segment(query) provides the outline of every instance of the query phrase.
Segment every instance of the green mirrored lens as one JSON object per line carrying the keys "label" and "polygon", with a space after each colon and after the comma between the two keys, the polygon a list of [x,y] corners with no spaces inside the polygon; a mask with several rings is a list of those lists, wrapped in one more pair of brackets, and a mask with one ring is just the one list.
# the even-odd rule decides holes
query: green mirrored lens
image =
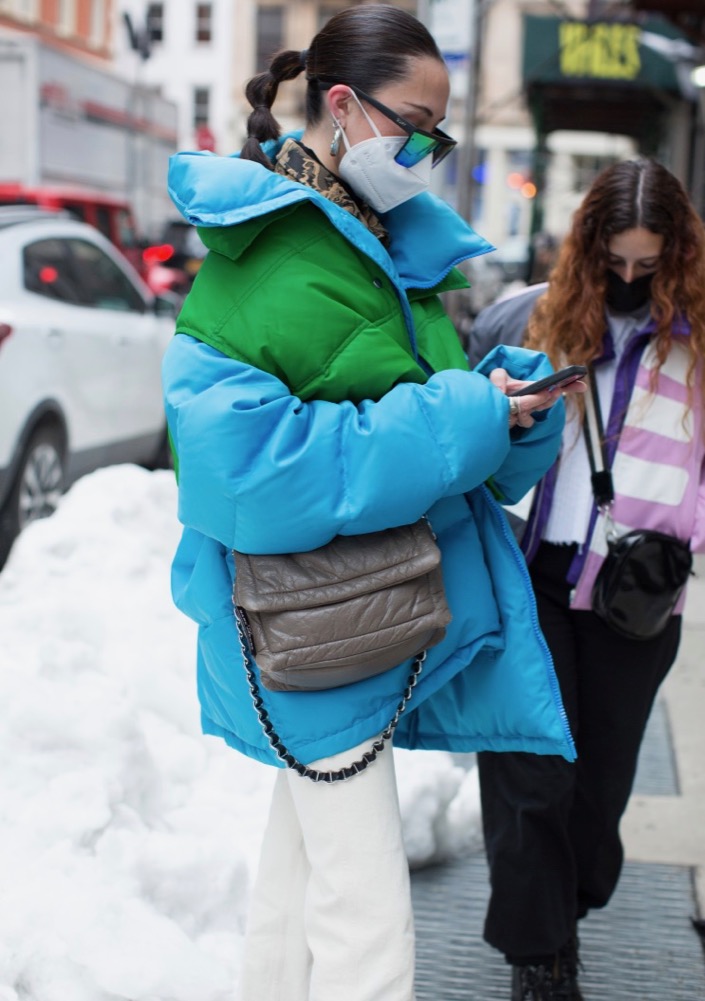
{"label": "green mirrored lens", "polygon": [[405,167],[411,167],[417,164],[428,155],[439,149],[440,143],[433,137],[419,132],[415,132],[410,135],[408,140],[396,156],[395,161]]}
{"label": "green mirrored lens", "polygon": [[458,144],[453,140],[438,130],[433,135],[422,131],[415,131],[409,134],[409,138],[395,158],[396,162],[405,167],[412,167],[429,155],[432,155],[434,166],[441,162]]}

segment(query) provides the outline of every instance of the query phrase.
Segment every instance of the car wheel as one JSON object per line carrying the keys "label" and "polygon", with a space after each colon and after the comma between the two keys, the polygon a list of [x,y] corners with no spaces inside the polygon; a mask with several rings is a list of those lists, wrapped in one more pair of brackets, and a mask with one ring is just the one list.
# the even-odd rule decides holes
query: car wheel
{"label": "car wheel", "polygon": [[51,514],[57,507],[62,493],[65,475],[65,465],[63,436],[57,428],[41,427],[33,433],[23,454],[12,489],[0,513],[0,567],[3,564],[17,535],[31,522]]}

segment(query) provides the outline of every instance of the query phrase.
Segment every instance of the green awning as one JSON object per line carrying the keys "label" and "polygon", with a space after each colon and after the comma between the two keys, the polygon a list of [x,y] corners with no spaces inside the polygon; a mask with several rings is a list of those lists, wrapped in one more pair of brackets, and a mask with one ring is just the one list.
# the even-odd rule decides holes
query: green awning
{"label": "green awning", "polygon": [[681,94],[674,62],[643,42],[643,31],[661,36],[664,40],[681,36],[676,32],[668,33],[659,21],[638,24],[622,21],[585,21],[526,15],[524,21],[523,79],[527,88],[537,84],[588,84],[609,88],[617,84],[621,87],[666,91],[675,94]]}
{"label": "green awning", "polygon": [[664,136],[669,116],[677,103],[687,100],[679,84],[677,68],[684,39],[674,26],[653,17],[638,24],[628,21],[592,21],[525,15],[524,20],[523,83],[537,132],[543,136],[557,130],[589,130],[632,136],[643,152],[654,153]]}

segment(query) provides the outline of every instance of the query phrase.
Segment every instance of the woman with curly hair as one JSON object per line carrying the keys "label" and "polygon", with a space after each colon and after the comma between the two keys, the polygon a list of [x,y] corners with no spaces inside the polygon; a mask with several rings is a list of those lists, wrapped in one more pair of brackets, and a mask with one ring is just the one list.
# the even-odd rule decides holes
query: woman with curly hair
{"label": "woman with curly hair", "polygon": [[680,641],[683,595],[660,633],[651,639],[626,638],[592,611],[593,585],[607,553],[606,531],[610,518],[619,534],[634,529],[655,529],[690,544],[691,551],[705,551],[705,431],[703,425],[703,359],[705,355],[705,229],[677,178],[651,159],[616,163],[599,174],[575,215],[547,287],[528,289],[517,299],[488,308],[474,330],[475,341],[521,341],[528,317],[528,346],[544,350],[556,365],[580,363],[590,366],[604,426],[604,453],[614,486],[614,499],[608,511],[594,501],[588,448],[583,430],[588,396],[570,401],[560,457],[536,490],[523,542],[537,599],[540,624],[551,650],[578,753],[577,762],[520,753],[479,755],[484,826],[492,889],[485,927],[485,940],[504,953],[513,970],[512,1001],[582,998],[577,984],[578,952],[577,922],[593,908],[605,907],[616,888],[624,856],[618,828],[631,791],[644,730],[657,692],[675,659]]}

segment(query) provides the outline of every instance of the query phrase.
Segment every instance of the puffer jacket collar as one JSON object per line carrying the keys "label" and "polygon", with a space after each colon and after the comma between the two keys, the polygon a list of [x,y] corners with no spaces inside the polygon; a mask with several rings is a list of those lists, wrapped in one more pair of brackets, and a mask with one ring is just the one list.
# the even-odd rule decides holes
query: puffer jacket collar
{"label": "puffer jacket collar", "polygon": [[[313,189],[275,173],[257,163],[240,159],[239,154],[223,157],[206,151],[178,153],[170,158],[168,184],[170,197],[186,220],[199,227],[231,227],[309,201],[326,214],[330,221],[349,241],[373,260],[404,288],[436,288],[455,266],[464,260],[490,252],[494,247],[467,224],[444,202],[431,193],[421,194],[380,217],[390,237],[389,251],[352,215]],[[274,157],[286,138],[301,138],[298,132],[263,146],[268,155]]]}

